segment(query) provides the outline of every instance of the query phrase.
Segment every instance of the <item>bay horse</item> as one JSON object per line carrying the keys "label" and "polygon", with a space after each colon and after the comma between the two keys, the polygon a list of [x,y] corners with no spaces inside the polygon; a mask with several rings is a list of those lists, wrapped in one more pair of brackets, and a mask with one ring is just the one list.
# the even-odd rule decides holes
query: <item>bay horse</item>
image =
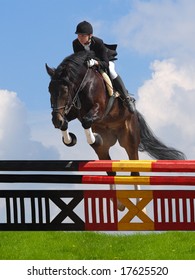
{"label": "bay horse", "polygon": [[[138,151],[147,152],[152,158],[164,160],[178,160],[185,159],[185,155],[181,152],[172,147],[168,147],[157,138],[149,127],[141,113],[137,110],[133,113],[129,112],[120,98],[110,98],[107,92],[105,84],[102,77],[97,69],[87,67],[87,60],[94,57],[94,53],[83,51],[66,57],[57,68],[50,68],[46,63],[46,68],[47,72],[51,78],[49,85],[50,99],[52,110],[52,120],[54,127],[62,131],[62,138],[65,145],[70,146],[74,146],[77,141],[76,136],[68,131],[68,123],[76,118],[80,121],[85,132],[88,144],[94,149],[97,155],[100,160],[111,160],[109,153],[109,149],[118,141],[120,146],[124,148],[130,160],[139,160]],[[122,211],[125,207],[118,201],[118,209]],[[139,172],[131,172],[131,176],[139,176]],[[116,172],[107,172],[107,174],[115,176]],[[140,188],[136,184],[135,189]]]}

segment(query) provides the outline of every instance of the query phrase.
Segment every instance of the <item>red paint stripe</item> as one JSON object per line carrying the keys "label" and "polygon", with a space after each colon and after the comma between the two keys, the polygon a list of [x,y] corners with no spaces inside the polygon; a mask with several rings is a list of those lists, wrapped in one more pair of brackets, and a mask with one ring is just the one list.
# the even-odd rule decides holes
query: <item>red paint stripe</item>
{"label": "red paint stripe", "polygon": [[96,214],[96,207],[95,198],[92,198],[91,200],[92,214],[92,223],[96,224],[97,223]]}
{"label": "red paint stripe", "polygon": [[184,198],[182,199],[183,213],[183,222],[186,223],[187,221],[187,207],[186,198]]}
{"label": "red paint stripe", "polygon": [[111,203],[111,199],[107,197],[106,200],[106,206],[107,218],[107,222],[110,223],[111,223],[111,212],[110,214],[111,204],[110,206]]}
{"label": "red paint stripe", "polygon": [[175,230],[194,231],[195,229],[195,223],[186,223],[182,222],[184,223],[159,223],[155,224],[155,230],[158,231],[169,231],[167,230],[171,231]]}
{"label": "red paint stripe", "polygon": [[103,198],[99,198],[99,215],[100,223],[104,223],[104,219],[103,206]]}
{"label": "red paint stripe", "polygon": [[151,170],[154,172],[195,172],[195,161],[193,160],[158,160],[151,163]]}
{"label": "red paint stripe", "polygon": [[150,179],[150,185],[190,185],[195,186],[195,177],[193,176],[160,176],[151,176]]}
{"label": "red paint stripe", "polygon": [[[79,171],[104,171],[111,172],[112,170],[112,165],[113,161],[108,160],[97,160],[93,161],[84,161],[79,163]],[[115,162],[119,161],[117,160],[118,161],[114,161]]]}
{"label": "red paint stripe", "polygon": [[82,178],[82,183],[85,184],[113,184],[115,183],[114,178],[116,177],[112,176],[100,176],[96,175],[98,176],[83,175]]}
{"label": "red paint stripe", "polygon": [[194,199],[195,197],[195,191],[193,190],[166,190],[162,189],[164,190],[154,190],[153,192],[153,196],[156,198],[176,198],[174,199],[179,198],[190,198]]}
{"label": "red paint stripe", "polygon": [[194,210],[195,210],[194,208],[194,204],[193,200],[194,202],[193,198],[190,198],[190,216],[191,222],[195,222],[195,221],[194,217],[195,219]]}
{"label": "red paint stripe", "polygon": [[180,209],[179,204],[179,198],[177,198],[175,199],[176,213],[176,222],[179,223],[180,221],[180,212],[179,207]]}
{"label": "red paint stripe", "polygon": [[172,199],[170,198],[168,198],[168,208],[169,222],[171,222],[172,224],[173,220],[173,214],[172,203]]}
{"label": "red paint stripe", "polygon": [[161,201],[161,217],[162,223],[165,223],[165,201],[162,197],[160,201]]}

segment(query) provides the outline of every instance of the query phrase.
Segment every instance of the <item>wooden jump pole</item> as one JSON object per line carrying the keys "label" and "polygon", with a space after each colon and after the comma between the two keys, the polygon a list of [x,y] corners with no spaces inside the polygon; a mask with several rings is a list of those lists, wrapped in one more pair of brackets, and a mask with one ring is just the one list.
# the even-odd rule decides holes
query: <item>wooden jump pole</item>
{"label": "wooden jump pole", "polygon": [[106,160],[51,160],[0,160],[0,171],[114,171],[127,172],[131,171],[136,172],[195,172],[195,160],[110,160],[112,161]]}
{"label": "wooden jump pole", "polygon": [[195,186],[195,176],[118,176],[96,175],[74,175],[76,174],[68,175],[59,175],[51,174],[53,175],[37,174],[0,174],[0,183],[41,183],[54,184],[52,183],[61,184],[105,184],[128,185],[136,185],[134,184],[143,185],[182,185]]}

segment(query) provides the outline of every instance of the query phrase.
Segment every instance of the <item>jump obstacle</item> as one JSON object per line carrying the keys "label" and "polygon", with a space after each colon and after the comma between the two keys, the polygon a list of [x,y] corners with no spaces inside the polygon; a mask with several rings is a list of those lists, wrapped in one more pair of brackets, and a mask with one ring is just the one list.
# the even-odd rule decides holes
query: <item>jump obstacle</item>
{"label": "jump obstacle", "polygon": [[[136,161],[122,160],[104,161],[106,160],[84,161],[27,161],[7,161],[0,161],[0,230],[22,231],[26,230],[30,231],[37,230],[91,231],[151,231],[155,230],[159,231],[170,230],[195,230],[195,189],[187,190],[181,189],[181,186],[195,186],[195,176],[191,173],[195,173],[195,160],[176,161],[158,160],[142,160]],[[92,190],[88,189],[82,190],[64,190],[48,189],[49,184],[67,184],[98,185],[102,184],[131,185],[137,184],[144,185],[157,185],[166,186],[166,189],[160,190]],[[150,176],[125,176],[99,175],[89,174],[89,172],[103,172],[113,172],[157,172],[162,175]],[[15,183],[19,184],[26,183],[36,183],[47,184],[47,189],[31,190],[25,189],[25,184],[22,190],[14,189]],[[120,213],[117,209],[117,199],[125,206],[125,211]],[[7,183],[11,183],[12,189],[2,189]],[[178,186],[177,190],[171,189],[167,186]],[[151,209],[145,213],[144,208],[150,207]],[[177,172],[185,175],[173,175],[172,174]],[[169,173],[169,176],[163,174],[163,172]],[[138,197],[140,199],[138,203],[135,202]]]}

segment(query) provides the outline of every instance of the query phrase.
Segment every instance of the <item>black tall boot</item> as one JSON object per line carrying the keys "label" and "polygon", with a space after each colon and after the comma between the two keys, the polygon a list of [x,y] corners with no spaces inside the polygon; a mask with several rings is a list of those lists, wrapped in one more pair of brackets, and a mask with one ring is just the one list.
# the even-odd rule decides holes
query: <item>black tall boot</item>
{"label": "black tall boot", "polygon": [[134,102],[133,101],[128,93],[122,80],[120,76],[118,75],[113,81],[114,88],[121,94],[122,98],[124,98],[125,102],[125,104],[130,112],[133,113],[134,113],[136,109],[135,108]]}

